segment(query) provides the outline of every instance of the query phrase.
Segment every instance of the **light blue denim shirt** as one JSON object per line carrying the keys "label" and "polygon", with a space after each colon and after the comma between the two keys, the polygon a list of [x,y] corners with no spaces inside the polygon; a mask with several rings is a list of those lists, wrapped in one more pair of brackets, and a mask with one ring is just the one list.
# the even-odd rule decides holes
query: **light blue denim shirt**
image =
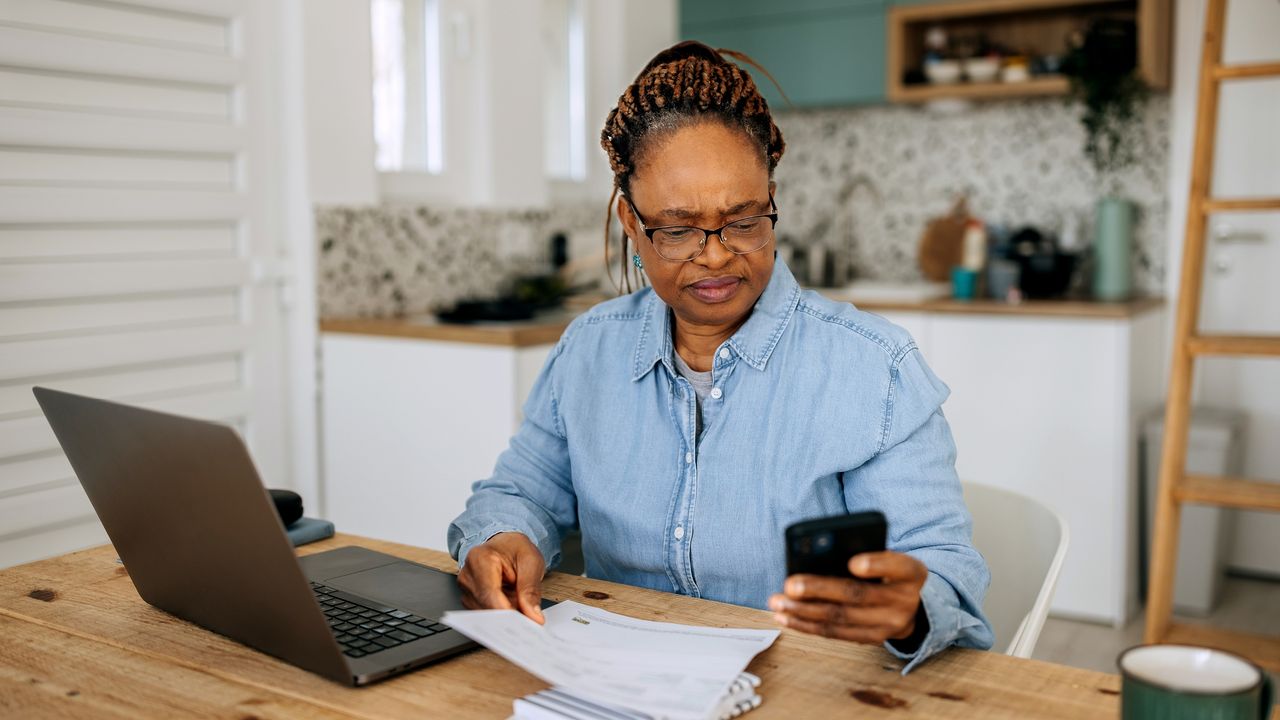
{"label": "light blue denim shirt", "polygon": [[930,630],[915,653],[907,655],[886,644],[888,651],[909,662],[903,672],[950,644],[988,649],[993,635],[980,610],[990,577],[984,561],[971,544],[971,524],[954,467],[955,445],[940,408],[950,391],[927,367],[909,334],[882,318],[801,289],[783,262],[775,262],[772,278],[747,321],[714,355],[713,389],[704,403],[702,437],[695,437],[696,399],[689,382],[674,370],[670,310],[650,288],[604,302],[573,321],[551,353],[524,407],[524,420],[489,479],[476,482],[466,509],[449,527],[449,550],[461,564],[470,549],[500,532],[518,531],[532,539],[552,567],[558,562],[563,533],[581,528],[587,576],[758,608],[783,587],[785,575],[784,529],[801,520],[870,509],[883,511],[889,523],[889,548],[915,557],[930,569],[921,595]]}

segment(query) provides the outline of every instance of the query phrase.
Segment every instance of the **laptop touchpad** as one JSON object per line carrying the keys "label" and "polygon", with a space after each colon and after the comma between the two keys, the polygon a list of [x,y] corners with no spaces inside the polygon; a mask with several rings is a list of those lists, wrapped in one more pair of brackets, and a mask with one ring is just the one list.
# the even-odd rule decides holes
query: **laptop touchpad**
{"label": "laptop touchpad", "polygon": [[397,562],[346,575],[325,579],[324,584],[432,619],[437,619],[446,611],[463,609],[460,592],[454,575],[407,562]]}

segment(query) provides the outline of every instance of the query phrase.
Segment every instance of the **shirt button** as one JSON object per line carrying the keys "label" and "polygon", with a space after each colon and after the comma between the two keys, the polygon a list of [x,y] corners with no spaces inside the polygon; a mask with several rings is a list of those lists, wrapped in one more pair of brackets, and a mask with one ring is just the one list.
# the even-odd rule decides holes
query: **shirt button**
{"label": "shirt button", "polygon": [[694,457],[692,452],[686,452],[685,459],[686,464],[689,464],[693,462]]}
{"label": "shirt button", "polygon": [[730,351],[726,348],[722,348],[719,352],[719,357],[722,359],[728,359],[730,355]]}
{"label": "shirt button", "polygon": [[682,526],[678,526],[674,532],[674,536],[676,540],[681,540],[684,536],[684,529]]}
{"label": "shirt button", "polygon": [[710,396],[714,399],[719,399],[723,396],[722,390],[718,387],[711,389]]}

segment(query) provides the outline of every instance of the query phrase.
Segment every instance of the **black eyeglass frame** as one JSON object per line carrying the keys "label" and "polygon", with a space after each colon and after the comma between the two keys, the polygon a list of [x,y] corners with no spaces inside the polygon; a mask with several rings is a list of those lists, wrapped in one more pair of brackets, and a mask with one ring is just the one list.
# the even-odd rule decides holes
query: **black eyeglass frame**
{"label": "black eyeglass frame", "polygon": [[[735,219],[713,230],[687,225],[671,225],[649,228],[629,197],[623,196],[636,218],[642,231],[649,240],[655,251],[662,259],[672,262],[688,262],[694,260],[704,252],[708,240],[714,235],[725,249],[736,255],[744,255],[761,250],[770,243],[768,239],[759,246],[749,251],[739,252],[728,246],[723,237],[722,231],[733,224],[756,218],[768,218],[771,223],[771,231],[777,228],[778,213],[774,197],[771,192],[769,196],[770,213],[747,216]],[[653,235],[660,230],[669,230],[675,228],[697,230],[703,233],[703,237],[699,244],[699,251],[686,259],[674,259],[666,257],[657,246]]]}

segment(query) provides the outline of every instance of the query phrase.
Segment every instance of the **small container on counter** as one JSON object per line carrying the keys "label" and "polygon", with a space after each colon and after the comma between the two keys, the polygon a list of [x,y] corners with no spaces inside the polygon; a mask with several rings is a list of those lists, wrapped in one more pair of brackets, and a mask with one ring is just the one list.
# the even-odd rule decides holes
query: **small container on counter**
{"label": "small container on counter", "polygon": [[967,267],[957,266],[952,271],[953,298],[960,300],[973,300],[977,295],[978,271]]}
{"label": "small container on counter", "polygon": [[1004,258],[993,258],[987,267],[987,283],[988,295],[993,298],[1008,302],[1015,303],[1021,301],[1020,282],[1020,264]]}

